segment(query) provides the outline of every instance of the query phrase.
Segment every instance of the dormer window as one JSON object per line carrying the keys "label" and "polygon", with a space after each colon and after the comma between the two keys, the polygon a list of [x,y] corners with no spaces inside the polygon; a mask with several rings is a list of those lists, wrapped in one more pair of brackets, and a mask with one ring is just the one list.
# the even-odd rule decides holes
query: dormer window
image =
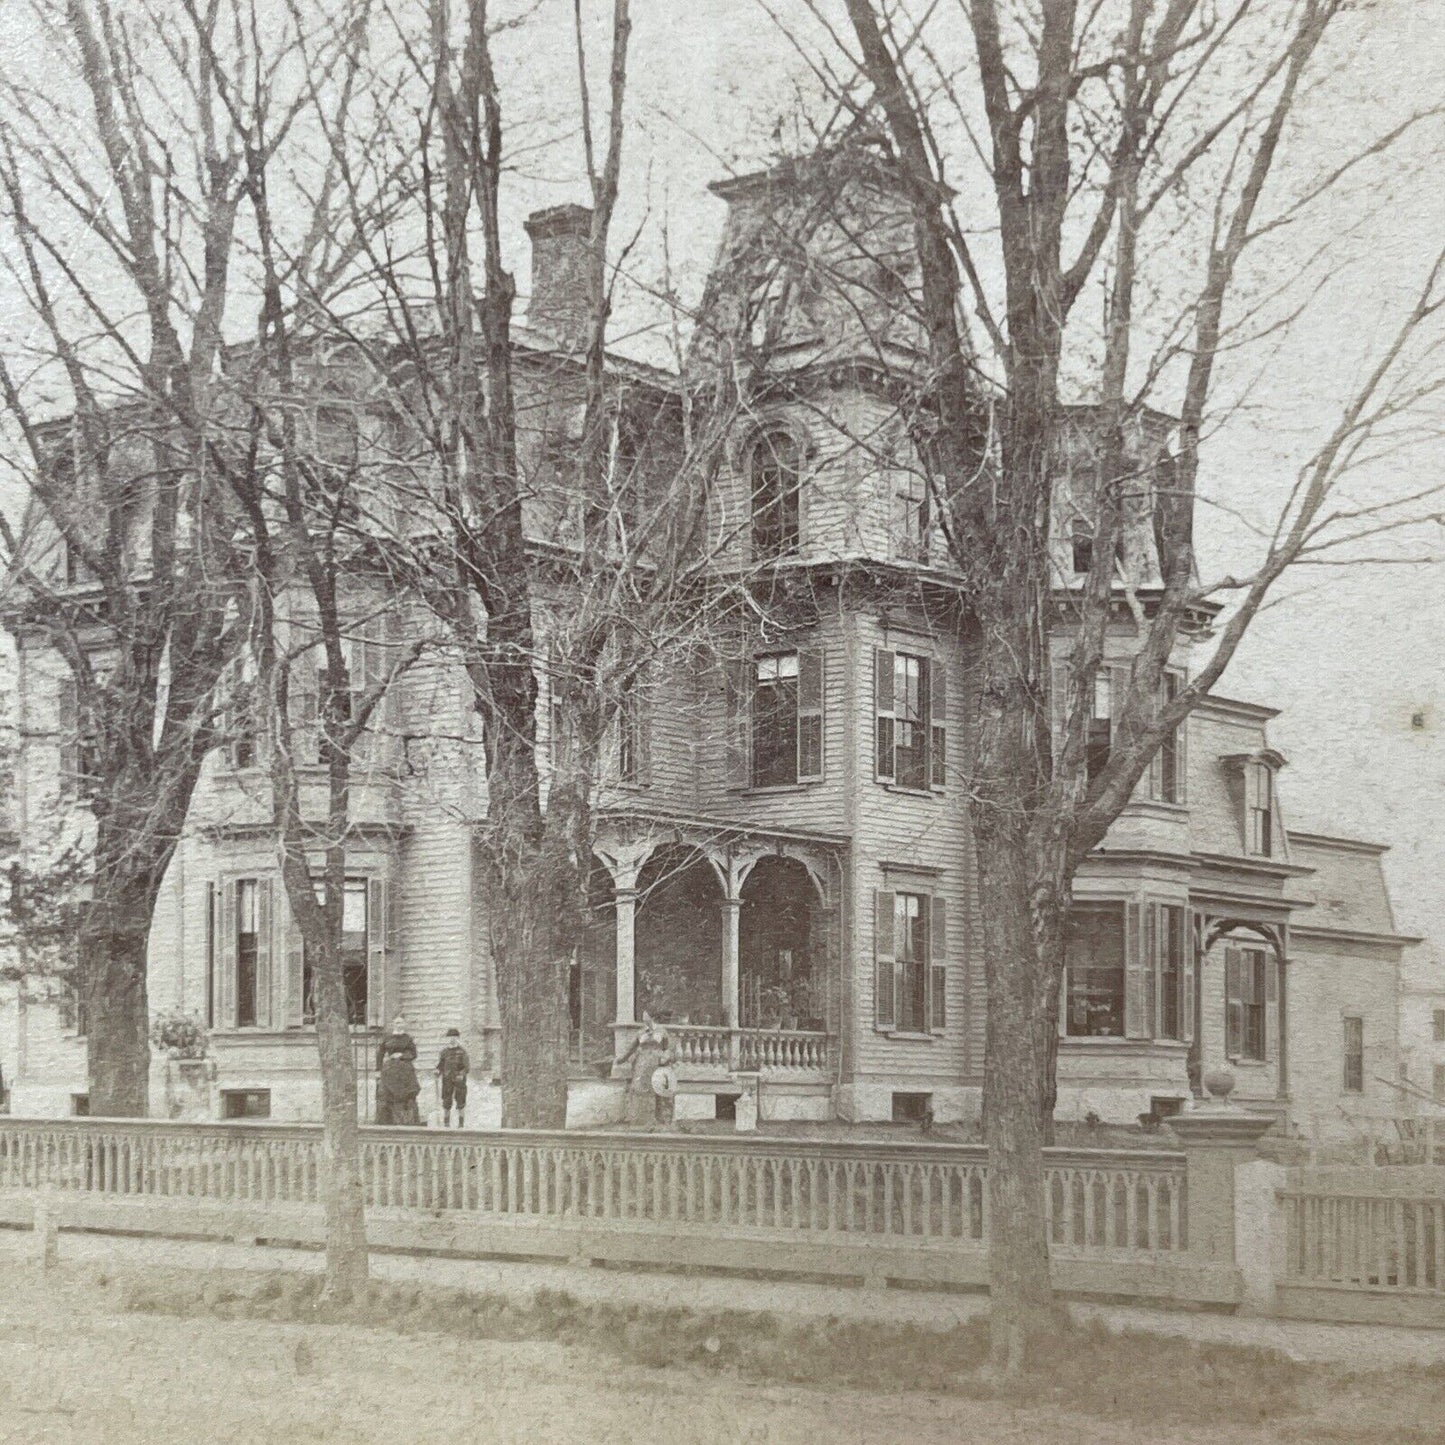
{"label": "dormer window", "polygon": [[799,492],[801,477],[801,453],[797,441],[786,431],[772,431],[763,435],[753,446],[750,459],[752,539],[754,558],[759,560],[789,555],[796,552],[799,544]]}
{"label": "dormer window", "polygon": [[1258,857],[1271,857],[1273,852],[1275,801],[1274,771],[1267,762],[1254,760],[1244,764],[1246,853]]}

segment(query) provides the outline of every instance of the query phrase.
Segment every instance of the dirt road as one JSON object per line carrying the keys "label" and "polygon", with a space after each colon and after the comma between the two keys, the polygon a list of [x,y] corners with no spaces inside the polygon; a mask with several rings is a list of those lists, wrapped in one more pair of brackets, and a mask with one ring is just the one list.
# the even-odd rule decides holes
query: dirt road
{"label": "dirt road", "polygon": [[[1066,1414],[1015,1410],[993,1403],[912,1394],[869,1398],[854,1392],[763,1386],[730,1376],[685,1369],[620,1366],[611,1358],[553,1344],[470,1341],[362,1329],[128,1314],[122,1307],[119,1284],[96,1285],[94,1271],[67,1265],[42,1278],[35,1266],[7,1262],[0,1309],[0,1442],[36,1442],[285,1442],[334,1441],[426,1445],[430,1442],[588,1442],[671,1442],[706,1445],[872,1442],[1037,1442],[1041,1445],[1153,1445],[1160,1433]],[[1176,1433],[1171,1440],[1217,1445],[1218,1430]],[[1239,1443],[1270,1438],[1245,1431],[1231,1437]]]}

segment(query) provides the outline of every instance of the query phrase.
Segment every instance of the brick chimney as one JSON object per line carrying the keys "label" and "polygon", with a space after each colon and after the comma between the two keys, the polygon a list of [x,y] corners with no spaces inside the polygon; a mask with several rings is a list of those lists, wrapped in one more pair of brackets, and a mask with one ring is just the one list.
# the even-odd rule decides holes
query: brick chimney
{"label": "brick chimney", "polygon": [[531,294],[526,316],[528,325],[566,346],[584,342],[588,323],[587,275],[588,243],[592,219],[591,209],[578,204],[564,204],[534,212],[524,223],[531,242]]}

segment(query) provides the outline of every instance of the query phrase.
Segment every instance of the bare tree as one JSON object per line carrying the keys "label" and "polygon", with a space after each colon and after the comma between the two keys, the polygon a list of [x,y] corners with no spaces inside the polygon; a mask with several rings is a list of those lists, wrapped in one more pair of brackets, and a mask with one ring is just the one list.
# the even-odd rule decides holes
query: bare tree
{"label": "bare tree", "polygon": [[[988,999],[983,1125],[990,1155],[992,1321],[995,1363],[1018,1369],[1031,1332],[1048,1325],[1050,1304],[1041,1149],[1051,1135],[1065,925],[1073,877],[1193,707],[1213,688],[1284,569],[1427,516],[1429,490],[1356,501],[1346,485],[1354,468],[1393,443],[1441,384],[1429,348],[1442,299],[1441,257],[1422,265],[1419,290],[1384,346],[1362,357],[1363,380],[1296,479],[1249,569],[1221,579],[1200,580],[1191,528],[1203,447],[1227,400],[1218,383],[1221,357],[1290,325],[1300,300],[1250,290],[1245,260],[1435,112],[1423,108],[1317,171],[1290,156],[1291,124],[1305,86],[1319,73],[1326,31],[1351,23],[1338,0],[1216,7],[1185,0],[1121,0],[1116,4],[902,6],[847,0],[848,39],[808,0],[821,40],[809,53],[840,118],[855,128],[877,126],[913,218],[920,283],[908,306],[921,331],[928,369],[910,404],[927,427],[929,484],[971,623],[978,714],[968,788],[978,867]],[[1131,631],[1130,662],[1116,685],[1107,755],[1090,743],[1090,718],[1121,626]],[[1171,664],[1209,628],[1204,659],[1176,686]],[[1087,544],[1079,573],[1059,550],[1071,523]],[[1068,405],[1065,372],[1084,373],[1088,407]],[[961,173],[978,184],[963,191],[959,216],[950,187]]]}
{"label": "bare tree", "polygon": [[477,834],[476,874],[489,925],[501,1018],[503,1121],[507,1126],[561,1126],[565,1121],[568,1061],[568,973],[587,929],[595,805],[611,726],[650,662],[696,625],[705,547],[702,527],[707,459],[716,457],[716,426],[688,447],[683,405],[674,385],[640,367],[616,369],[605,338],[618,270],[609,239],[620,185],[631,16],[627,0],[611,4],[605,119],[598,122],[590,85],[583,6],[573,6],[584,173],[593,205],[559,212],[559,223],[583,227],[581,273],[567,305],[519,338],[514,327],[515,285],[501,250],[506,127],[493,46],[507,28],[482,0],[455,9],[438,0],[428,8],[428,31],[401,46],[420,104],[419,134],[396,130],[394,153],[419,158],[409,181],[410,216],[423,233],[414,253],[403,230],[373,233],[364,264],[374,301],[364,320],[332,313],[331,320],[393,383],[393,402],[413,437],[428,480],[416,489],[415,506],[433,520],[414,541],[414,585],[448,629],[481,727],[487,779],[487,815]]}
{"label": "bare tree", "polygon": [[[12,282],[28,309],[34,341],[0,360],[0,384],[18,448],[7,459],[30,504],[25,523],[0,522],[13,599],[7,625],[64,659],[58,713],[63,796],[85,803],[94,817],[89,903],[80,930],[80,973],[87,1006],[91,1104],[97,1114],[145,1114],[148,1082],[146,951],[153,904],[181,831],[203,758],[214,741],[213,694],[228,657],[240,595],[228,529],[208,516],[213,376],[223,352],[222,320],[231,286],[241,179],[235,137],[217,111],[218,75],[200,40],[220,22],[219,12],[138,10],[119,16],[106,0],[36,4],[33,17],[46,36],[45,63],[74,86],[32,84],[19,67],[7,71],[0,122],[0,174],[4,222],[14,242]],[[73,114],[62,97],[81,98]]]}

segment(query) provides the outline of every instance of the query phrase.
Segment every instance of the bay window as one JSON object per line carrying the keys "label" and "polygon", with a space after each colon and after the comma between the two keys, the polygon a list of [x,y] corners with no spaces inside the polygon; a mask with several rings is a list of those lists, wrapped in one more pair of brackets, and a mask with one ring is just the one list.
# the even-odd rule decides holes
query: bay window
{"label": "bay window", "polygon": [[1066,1033],[1073,1037],[1123,1037],[1125,1030],[1126,957],[1125,932],[1125,906],[1121,903],[1079,905],[1070,910],[1065,933],[1066,1009]]}
{"label": "bay window", "polygon": [[1148,899],[1141,902],[1105,900],[1076,903],[1069,911],[1064,938],[1064,977],[1060,1007],[1060,1031],[1069,1037],[1154,1039],[1181,1042],[1194,1038],[1195,959],[1185,905]]}

